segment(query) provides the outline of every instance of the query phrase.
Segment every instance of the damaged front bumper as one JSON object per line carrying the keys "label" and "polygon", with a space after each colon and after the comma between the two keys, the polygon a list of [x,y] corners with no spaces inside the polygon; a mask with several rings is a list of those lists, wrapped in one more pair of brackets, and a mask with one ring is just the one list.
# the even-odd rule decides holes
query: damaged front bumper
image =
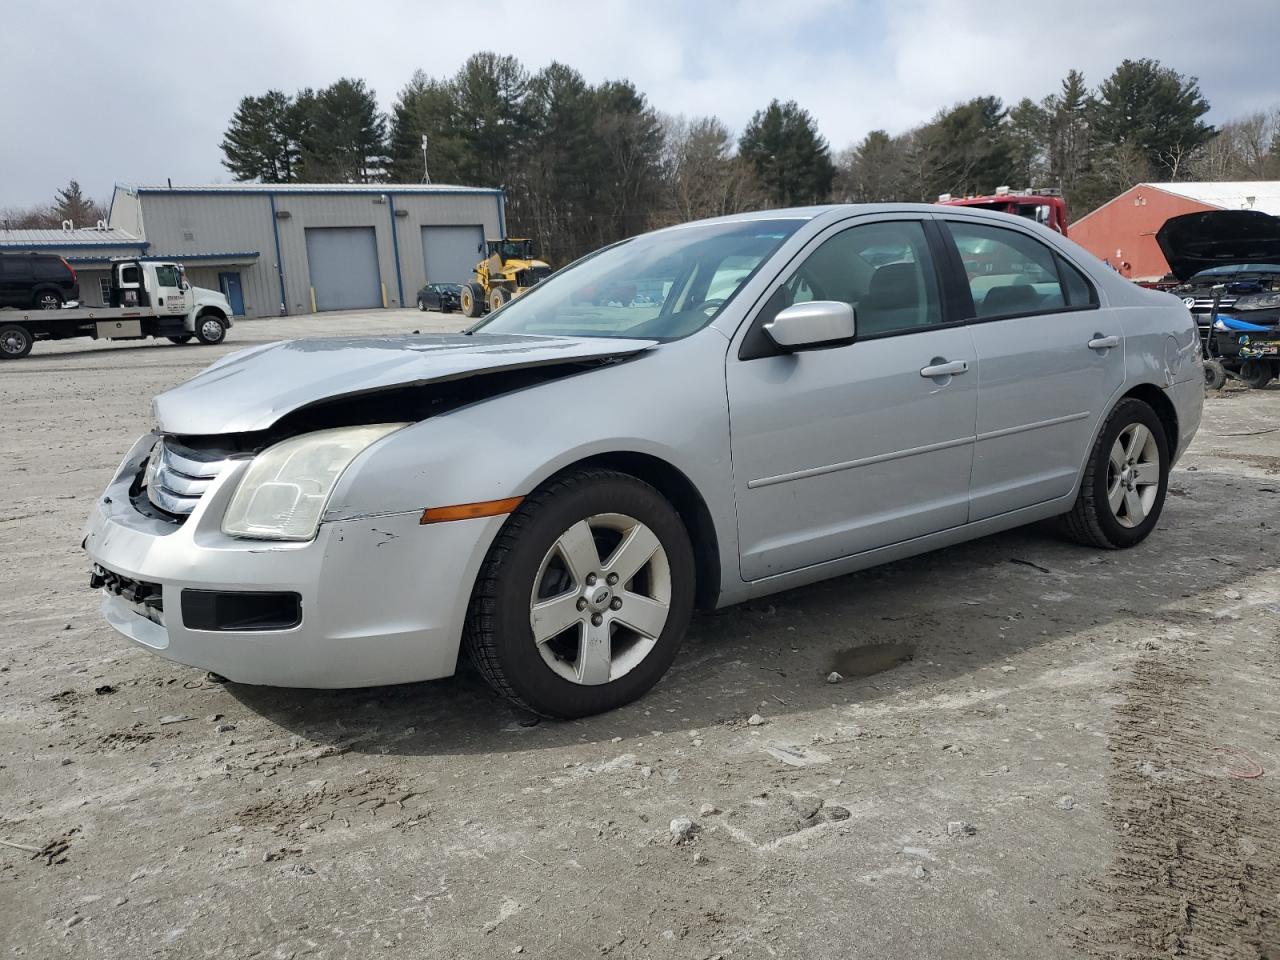
{"label": "damaged front bumper", "polygon": [[248,460],[219,475],[183,523],[143,515],[131,502],[130,491],[157,437],[148,434],[135,445],[90,515],[83,543],[93,565],[90,582],[102,592],[101,609],[110,626],[134,642],[173,661],[219,673],[232,681],[292,687],[353,687],[417,681],[453,674],[471,587],[486,550],[504,516],[421,526],[419,512],[324,522],[311,542],[237,540],[220,532],[221,517]]}

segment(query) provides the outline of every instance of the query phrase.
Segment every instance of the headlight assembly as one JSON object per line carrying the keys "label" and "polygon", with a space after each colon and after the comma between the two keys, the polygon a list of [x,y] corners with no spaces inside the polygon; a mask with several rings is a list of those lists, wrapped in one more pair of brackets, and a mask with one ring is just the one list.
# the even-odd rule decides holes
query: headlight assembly
{"label": "headlight assembly", "polygon": [[1252,310],[1280,308],[1280,293],[1261,293],[1243,296],[1236,300],[1233,306],[1234,310]]}
{"label": "headlight assembly", "polygon": [[222,531],[231,536],[258,539],[305,541],[314,538],[330,496],[339,478],[355,457],[377,440],[407,425],[403,422],[322,430],[283,440],[258,454],[243,475],[222,519]]}

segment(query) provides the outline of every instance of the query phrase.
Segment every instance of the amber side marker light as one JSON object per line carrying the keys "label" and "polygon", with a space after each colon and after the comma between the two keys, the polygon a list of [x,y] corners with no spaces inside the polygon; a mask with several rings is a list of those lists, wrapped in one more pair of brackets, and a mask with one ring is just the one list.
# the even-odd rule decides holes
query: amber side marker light
{"label": "amber side marker light", "polygon": [[524,497],[513,497],[504,499],[424,509],[420,519],[420,524],[427,524],[511,514],[521,503]]}

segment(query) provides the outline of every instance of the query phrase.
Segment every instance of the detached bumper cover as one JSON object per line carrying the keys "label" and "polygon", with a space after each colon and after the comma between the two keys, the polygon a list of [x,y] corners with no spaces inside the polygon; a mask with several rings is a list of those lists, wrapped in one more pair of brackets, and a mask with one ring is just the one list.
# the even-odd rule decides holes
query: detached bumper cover
{"label": "detached bumper cover", "polygon": [[[221,534],[220,518],[246,462],[220,476],[181,526],[141,515],[130,503],[129,486],[156,438],[150,435],[139,441],[92,512],[85,531],[85,547],[102,583],[102,612],[110,625],[132,641],[173,661],[216,672],[236,682],[294,687],[353,687],[417,681],[453,674],[470,591],[486,549],[505,518],[497,517],[422,526],[416,513],[323,523],[315,540],[303,544],[239,540]],[[301,623],[288,629],[200,630],[183,623],[183,590],[296,593],[301,601]]]}

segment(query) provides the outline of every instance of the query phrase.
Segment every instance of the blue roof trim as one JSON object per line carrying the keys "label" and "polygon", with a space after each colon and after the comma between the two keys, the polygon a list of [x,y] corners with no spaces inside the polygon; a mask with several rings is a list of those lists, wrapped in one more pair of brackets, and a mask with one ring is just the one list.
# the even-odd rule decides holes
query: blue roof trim
{"label": "blue roof trim", "polygon": [[144,241],[124,241],[120,240],[112,241],[74,242],[53,242],[45,241],[25,243],[0,240],[0,248],[13,250],[42,249],[90,249],[113,248],[131,248],[146,249],[151,245]]}
{"label": "blue roof trim", "polygon": [[192,254],[178,253],[165,255],[155,254],[137,258],[144,261],[157,260],[172,260],[179,261],[219,259],[252,257],[256,258],[260,256],[259,251],[233,251],[229,252],[223,252]]}

